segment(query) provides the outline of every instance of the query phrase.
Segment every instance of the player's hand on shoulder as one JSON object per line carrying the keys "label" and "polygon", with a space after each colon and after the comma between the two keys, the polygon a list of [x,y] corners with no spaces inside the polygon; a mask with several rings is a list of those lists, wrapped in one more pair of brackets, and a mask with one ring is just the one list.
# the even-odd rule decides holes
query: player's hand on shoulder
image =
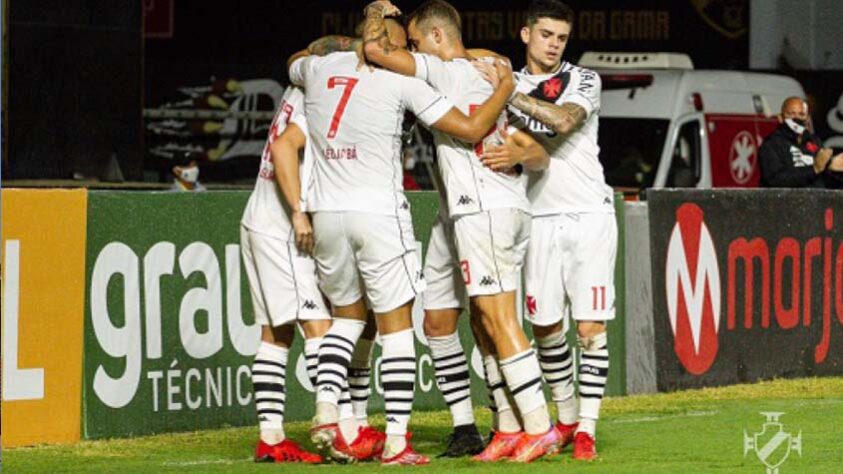
{"label": "player's hand on shoulder", "polygon": [[483,79],[490,83],[493,89],[497,89],[500,81],[495,68],[491,62],[480,59],[476,59],[471,62],[474,67],[480,74]]}
{"label": "player's hand on shoulder", "polygon": [[314,243],[313,231],[309,216],[305,213],[300,211],[294,211],[292,214],[291,219],[294,231],[295,242],[298,249],[308,254],[312,254]]}
{"label": "player's hand on shoulder", "polygon": [[515,88],[515,84],[512,67],[510,61],[505,58],[499,58],[493,62],[499,82],[498,88],[506,88],[511,94]]}

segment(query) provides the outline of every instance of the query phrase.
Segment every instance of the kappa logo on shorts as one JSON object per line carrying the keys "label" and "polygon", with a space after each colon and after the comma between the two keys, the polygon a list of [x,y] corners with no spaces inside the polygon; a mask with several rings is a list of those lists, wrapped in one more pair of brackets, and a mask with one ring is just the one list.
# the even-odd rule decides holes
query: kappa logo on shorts
{"label": "kappa logo on shorts", "polygon": [[458,200],[457,203],[459,205],[465,205],[472,204],[474,201],[470,196],[466,195],[461,195]]}
{"label": "kappa logo on shorts", "polygon": [[410,208],[408,202],[404,201],[400,206],[401,209],[406,210]]}
{"label": "kappa logo on shorts", "polygon": [[496,284],[496,280],[490,276],[483,276],[480,281],[480,286],[489,286],[494,285]]}
{"label": "kappa logo on shorts", "polygon": [[388,422],[397,423],[398,421],[395,417],[391,416],[387,416],[385,421]]}
{"label": "kappa logo on shorts", "polygon": [[302,307],[306,309],[313,310],[317,308],[317,305],[311,300],[305,300],[303,304],[302,303]]}

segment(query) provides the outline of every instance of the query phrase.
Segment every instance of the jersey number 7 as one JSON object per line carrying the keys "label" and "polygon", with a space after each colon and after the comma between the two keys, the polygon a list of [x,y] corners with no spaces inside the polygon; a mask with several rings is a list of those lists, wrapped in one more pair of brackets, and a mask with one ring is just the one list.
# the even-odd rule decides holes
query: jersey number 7
{"label": "jersey number 7", "polygon": [[335,138],[348,101],[353,90],[359,79],[349,77],[339,76],[333,76],[328,79],[327,85],[328,89],[333,89],[336,87],[340,86],[344,88],[343,93],[333,115],[330,127],[326,138],[331,139]]}

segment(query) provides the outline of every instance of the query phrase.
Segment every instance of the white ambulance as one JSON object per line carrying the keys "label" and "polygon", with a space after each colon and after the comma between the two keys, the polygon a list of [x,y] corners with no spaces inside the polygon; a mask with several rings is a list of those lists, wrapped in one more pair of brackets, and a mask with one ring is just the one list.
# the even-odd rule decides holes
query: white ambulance
{"label": "white ambulance", "polygon": [[777,115],[784,99],[790,96],[805,97],[801,85],[792,78],[779,75],[737,71],[695,70],[688,55],[672,53],[609,53],[587,52],[578,65],[597,71],[602,79],[602,88],[599,133],[600,157],[608,183],[618,189],[633,191],[647,188],[682,187],[758,187],[760,179],[758,150],[762,141],[777,125]]}

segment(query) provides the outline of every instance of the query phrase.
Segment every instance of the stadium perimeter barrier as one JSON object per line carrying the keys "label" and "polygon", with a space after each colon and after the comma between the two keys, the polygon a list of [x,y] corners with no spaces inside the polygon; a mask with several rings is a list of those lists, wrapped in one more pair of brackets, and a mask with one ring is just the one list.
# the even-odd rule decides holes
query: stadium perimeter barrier
{"label": "stadium perimeter barrier", "polygon": [[[627,206],[627,267],[641,265],[638,276],[627,275],[628,392],[659,391],[726,385],[782,377],[843,375],[843,192],[820,190],[662,190],[648,192],[648,212],[641,211],[641,204]],[[649,227],[649,238],[630,240],[631,234]],[[651,289],[651,299],[647,298],[648,285]]]}
{"label": "stadium perimeter barrier", "polygon": [[[3,447],[255,424],[249,367],[259,339],[259,327],[254,324],[246,276],[240,260],[239,223],[249,192],[227,191],[186,194],[158,192],[2,189],[3,310]],[[297,338],[289,357],[286,420],[306,420],[313,414],[312,388],[306,375],[301,338]],[[613,347],[608,395],[625,394],[623,291],[623,228],[622,224],[616,276],[618,317],[610,325],[610,343]],[[423,312],[418,301],[414,307],[418,368],[415,407],[422,410],[446,408],[434,382],[432,362],[421,327]],[[423,253],[438,210],[438,196],[430,191],[409,194],[419,252]],[[470,335],[467,318],[462,317],[459,332],[470,358],[472,391],[475,404],[486,405],[481,360]],[[379,384],[380,350],[376,347],[373,366],[371,410],[383,408],[382,389]],[[619,195],[616,201],[619,222],[623,223],[623,202]],[[570,345],[574,347],[573,331],[569,331]]]}

